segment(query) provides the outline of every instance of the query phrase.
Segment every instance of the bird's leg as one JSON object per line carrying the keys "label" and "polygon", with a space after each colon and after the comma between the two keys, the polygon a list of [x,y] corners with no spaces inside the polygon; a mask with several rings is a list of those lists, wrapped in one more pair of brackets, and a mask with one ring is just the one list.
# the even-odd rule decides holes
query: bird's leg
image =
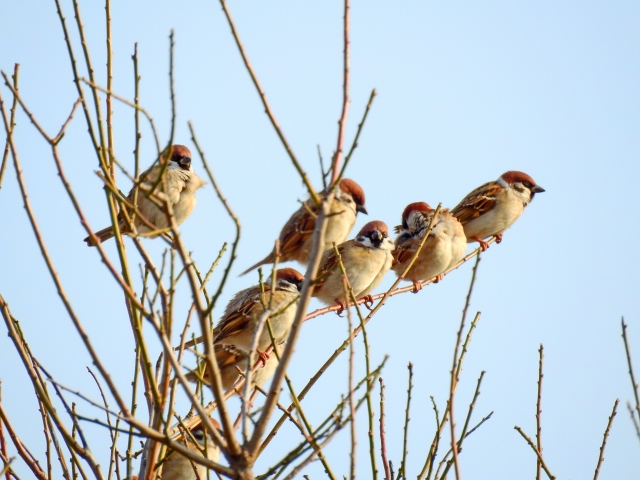
{"label": "bird's leg", "polygon": [[504,234],[496,234],[495,236],[496,242],[497,244],[501,243],[503,235]]}
{"label": "bird's leg", "polygon": [[372,310],[373,303],[373,299],[371,295],[370,294],[363,297],[364,303],[363,302],[364,306],[369,310]]}
{"label": "bird's leg", "polygon": [[344,301],[336,299],[333,300],[338,304],[340,308],[336,311],[336,313],[340,318],[342,315],[342,314],[346,308],[346,304]]}
{"label": "bird's leg", "polygon": [[471,240],[478,241],[476,242],[480,243],[481,250],[484,252],[485,251],[489,248],[489,244],[482,239],[481,239],[477,237],[471,237]]}
{"label": "bird's leg", "polygon": [[256,348],[256,353],[258,354],[259,358],[258,357],[258,362],[262,363],[262,367],[266,366],[266,363],[270,356],[266,351],[260,351],[262,350]]}

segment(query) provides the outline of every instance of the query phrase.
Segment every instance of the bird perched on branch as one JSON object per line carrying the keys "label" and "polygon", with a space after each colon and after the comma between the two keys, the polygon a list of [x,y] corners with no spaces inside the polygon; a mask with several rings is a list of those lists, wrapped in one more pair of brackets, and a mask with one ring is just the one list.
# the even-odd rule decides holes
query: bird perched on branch
{"label": "bird perched on branch", "polygon": [[[229,390],[238,376],[237,365],[242,369],[246,368],[246,360],[249,355],[254,334],[261,318],[266,312],[272,328],[276,346],[286,341],[295,316],[300,291],[304,278],[301,273],[291,267],[276,270],[276,286],[272,286],[270,277],[264,284],[265,295],[262,300],[260,284],[253,286],[237,293],[228,304],[223,316],[213,332],[214,352],[222,377],[223,390]],[[265,321],[257,346],[256,352],[264,365],[268,365],[269,355],[265,352],[272,344],[268,328]],[[188,373],[187,378],[191,381],[203,380],[206,384],[212,384],[213,375],[205,369],[199,368]]]}
{"label": "bird perched on branch", "polygon": [[[441,209],[433,223],[431,231],[414,263],[404,278],[413,282],[415,294],[422,288],[421,281],[435,278],[436,283],[443,279],[443,273],[462,259],[466,250],[466,239],[462,225],[447,209]],[[399,234],[395,241],[396,248],[393,252],[394,259],[392,268],[399,277],[403,273],[421,244],[429,225],[433,218],[435,211],[426,202],[416,202],[408,205],[404,210],[402,216],[402,224],[395,227],[395,232]]]}
{"label": "bird perched on branch", "polygon": [[[346,240],[355,223],[358,211],[367,215],[364,190],[354,181],[346,178],[341,180],[335,191],[335,196],[331,206],[326,228],[323,251],[331,248],[332,243],[340,244]],[[279,261],[295,260],[306,265],[312,248],[313,240],[312,235],[315,228],[315,222],[320,206],[314,203],[313,199],[308,199],[290,218],[281,231],[279,238]],[[243,275],[260,266],[266,264],[273,263],[276,257],[276,252],[272,251],[269,255],[243,272]]]}
{"label": "bird perched on branch", "polygon": [[[162,462],[161,469],[161,480],[207,480],[207,468],[203,465],[199,464],[172,450],[168,450]],[[216,445],[208,432],[204,432],[201,424],[191,430],[191,436],[187,433],[183,434],[186,441],[186,445],[188,449],[205,457],[215,462],[219,460],[220,450]],[[219,423],[214,419],[210,419],[216,429],[220,429]],[[184,439],[179,439],[176,441],[184,441]]]}
{"label": "bird perched on branch", "polygon": [[488,243],[483,240],[491,236],[496,236],[496,244],[501,242],[503,232],[515,222],[523,212],[525,208],[533,199],[534,195],[545,191],[528,174],[518,171],[508,171],[502,175],[495,181],[488,182],[468,194],[451,212],[462,224],[468,242],[474,241],[479,242],[483,251],[488,248]]}
{"label": "bird perched on branch", "polygon": [[[387,225],[381,221],[373,221],[368,223],[360,230],[355,239],[344,242],[337,247],[349,281],[356,299],[371,297],[370,293],[377,287],[390,268],[393,260],[392,253],[394,245],[389,237]],[[345,295],[342,272],[339,266],[339,260],[333,248],[324,252],[319,269],[313,295],[326,304],[332,304],[336,303],[345,304]]]}
{"label": "bird perched on branch", "polygon": [[[138,234],[149,234],[153,237],[161,233],[152,232],[169,228],[170,222],[162,206],[162,200],[166,199],[173,209],[173,217],[176,225],[182,224],[192,212],[196,204],[196,190],[202,187],[205,183],[193,170],[191,160],[191,151],[184,145],[172,145],[163,152],[157,165],[151,167],[140,175],[138,181],[128,194],[127,199],[130,205],[126,207],[126,212],[136,229]],[[99,243],[109,239],[115,235],[111,226],[94,233]],[[118,223],[121,233],[130,234],[131,230],[125,219],[124,211],[120,211],[118,215]],[[96,240],[89,236],[84,239],[88,246],[96,246]],[[157,184],[154,192],[155,202],[149,198],[149,191]],[[164,182],[159,183],[159,176],[164,170]],[[138,212],[131,208],[134,204]]]}

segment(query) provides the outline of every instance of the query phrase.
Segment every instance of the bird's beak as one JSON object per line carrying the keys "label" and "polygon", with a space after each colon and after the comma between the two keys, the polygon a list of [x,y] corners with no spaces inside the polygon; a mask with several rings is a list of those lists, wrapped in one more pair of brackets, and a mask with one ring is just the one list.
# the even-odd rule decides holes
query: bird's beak
{"label": "bird's beak", "polygon": [[379,231],[375,231],[372,235],[372,239],[377,242],[381,242],[383,238],[383,236]]}
{"label": "bird's beak", "polygon": [[187,157],[183,157],[179,160],[179,164],[183,169],[188,170],[191,164],[191,158]]}
{"label": "bird's beak", "polygon": [[536,185],[530,190],[534,193],[540,193],[545,192],[545,189],[540,186]]}
{"label": "bird's beak", "polygon": [[366,209],[363,205],[357,205],[356,207],[356,211],[361,213],[369,215]]}

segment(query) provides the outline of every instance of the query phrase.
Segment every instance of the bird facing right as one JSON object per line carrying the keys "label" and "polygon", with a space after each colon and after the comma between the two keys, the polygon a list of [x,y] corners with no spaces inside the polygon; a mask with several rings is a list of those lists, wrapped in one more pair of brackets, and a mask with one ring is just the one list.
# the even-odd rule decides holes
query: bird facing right
{"label": "bird facing right", "polygon": [[[356,221],[357,212],[366,214],[364,190],[352,179],[343,178],[335,190],[335,196],[331,205],[324,238],[325,242],[321,250],[325,251],[332,248],[332,243],[340,244],[346,240]],[[319,206],[309,199],[291,216],[281,231],[279,238],[280,249],[279,254],[279,262],[294,260],[306,265],[313,246],[313,234],[315,227],[315,220],[319,211]],[[243,272],[241,276],[262,265],[274,262],[276,254],[273,250],[269,255]],[[329,193],[326,189],[323,194]]]}
{"label": "bird facing right", "polygon": [[[422,288],[420,281],[433,279],[437,282],[443,279],[443,273],[462,259],[466,250],[466,239],[461,223],[446,209],[441,209],[431,231],[414,263],[405,278],[413,282],[415,294]],[[392,267],[398,276],[402,275],[422,242],[435,211],[425,202],[410,203],[404,210],[402,217],[402,225],[395,227],[395,232],[399,234],[395,241],[396,248],[393,252],[394,261]]]}
{"label": "bird facing right", "polygon": [[[261,285],[255,285],[237,293],[230,301],[220,321],[213,331],[214,353],[221,372],[223,389],[228,390],[239,376],[235,366],[246,367],[246,359],[249,355],[254,334],[259,319],[265,311],[261,299]],[[301,273],[291,267],[276,270],[276,285],[272,286],[270,277],[264,284],[264,302],[267,309],[271,303],[273,311],[269,317],[269,321],[272,327],[276,345],[286,342],[295,315],[301,287],[304,278]],[[257,353],[265,365],[270,357],[265,352],[272,343],[266,323],[257,344]],[[201,378],[206,384],[211,384],[213,378],[209,372],[197,369],[187,374],[187,378],[194,382]]]}
{"label": "bird facing right", "polygon": [[[356,299],[365,298],[377,287],[391,267],[392,261],[392,251],[395,247],[388,235],[388,227],[383,221],[373,221],[366,224],[357,235],[355,239],[342,243],[337,247],[349,281]],[[318,280],[315,286],[313,295],[326,304],[341,303],[345,302],[344,288],[341,271],[337,255],[333,248],[323,254],[317,276]]]}
{"label": "bird facing right", "polygon": [[[150,190],[160,179],[160,174],[163,174],[164,186],[159,185],[154,192],[160,197],[164,197],[172,207],[175,224],[180,225],[192,212],[196,204],[196,190],[202,187],[206,183],[193,170],[191,160],[191,151],[184,145],[172,145],[163,152],[157,165],[151,167],[139,175],[139,183]],[[126,198],[131,204],[135,204],[139,213],[131,220],[138,234],[146,234],[159,235],[156,231],[168,228],[170,224],[165,211],[150,199],[147,191],[135,184]],[[94,233],[98,243],[90,235],[84,239],[88,246],[94,246],[115,236],[112,225]],[[121,210],[118,215],[118,225],[122,234],[128,234],[132,233],[125,219],[124,215]],[[127,212],[130,218],[136,212],[128,207]],[[144,220],[140,219],[140,215],[144,216]]]}
{"label": "bird facing right", "polygon": [[523,212],[525,208],[533,199],[536,193],[541,193],[545,191],[528,174],[518,171],[507,171],[495,181],[488,182],[469,193],[451,212],[462,224],[468,242],[474,241],[479,242],[483,251],[488,248],[488,243],[483,240],[491,236],[496,236],[496,244],[501,242],[503,232],[515,222]]}

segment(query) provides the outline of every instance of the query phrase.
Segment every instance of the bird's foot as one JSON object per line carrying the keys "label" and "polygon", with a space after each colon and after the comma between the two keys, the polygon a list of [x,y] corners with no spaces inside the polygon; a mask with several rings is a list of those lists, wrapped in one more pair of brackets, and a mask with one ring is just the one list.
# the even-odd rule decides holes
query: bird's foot
{"label": "bird's foot", "polygon": [[372,310],[373,303],[373,299],[371,295],[370,294],[363,297],[364,302],[363,304],[368,310]]}
{"label": "bird's foot", "polygon": [[489,244],[485,241],[484,240],[477,237],[471,237],[471,240],[478,241],[476,242],[480,243],[480,247],[482,252],[486,251],[489,247]]}
{"label": "bird's foot", "polygon": [[336,314],[340,317],[342,317],[342,313],[344,312],[346,308],[346,304],[345,302],[341,300],[335,299],[336,304],[340,305],[339,306],[339,308],[336,312]]}
{"label": "bird's foot", "polygon": [[495,236],[496,242],[497,244],[501,243],[503,236],[502,234],[498,234],[496,235]]}
{"label": "bird's foot", "polygon": [[258,357],[258,362],[262,363],[262,367],[265,367],[266,365],[267,360],[269,360],[270,356],[266,351],[262,351],[258,349],[256,349],[256,353],[258,354],[259,358]]}
{"label": "bird's foot", "polygon": [[413,292],[411,293],[417,294],[423,287],[421,282],[414,280],[412,281],[414,289],[410,291]]}

